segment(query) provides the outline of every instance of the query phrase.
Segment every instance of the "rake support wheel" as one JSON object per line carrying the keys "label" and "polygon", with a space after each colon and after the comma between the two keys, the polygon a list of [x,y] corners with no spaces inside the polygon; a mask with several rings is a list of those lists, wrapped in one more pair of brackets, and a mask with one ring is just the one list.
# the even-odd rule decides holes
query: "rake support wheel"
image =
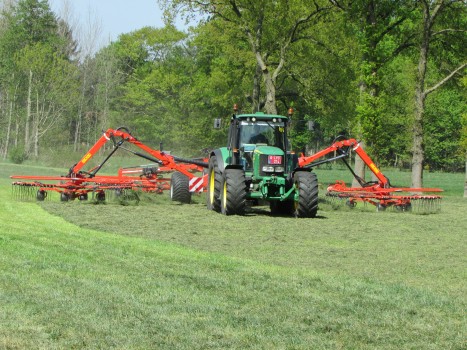
{"label": "rake support wheel", "polygon": [[185,175],[179,172],[174,172],[171,177],[170,196],[172,201],[177,201],[181,203],[188,204],[191,202],[191,194],[189,190],[189,178]]}
{"label": "rake support wheel", "polygon": [[47,196],[47,192],[43,190],[38,190],[36,196],[37,201],[44,201]]}
{"label": "rake support wheel", "polygon": [[226,169],[224,173],[224,178],[223,185],[221,191],[221,210],[222,214],[227,215],[245,215],[246,199],[246,182],[244,172],[242,169]]}
{"label": "rake support wheel", "polygon": [[296,191],[296,198],[294,204],[294,213],[295,217],[300,218],[312,218],[316,217],[317,212],[318,208],[318,183],[316,174],[312,172],[304,171],[299,171],[294,174],[294,184]]}
{"label": "rake support wheel", "polygon": [[99,191],[96,193],[96,197],[95,197],[97,202],[104,202],[106,198],[105,192],[103,191]]}
{"label": "rake support wheel", "polygon": [[66,202],[69,201],[70,197],[67,193],[63,192],[61,192],[60,195],[60,199],[62,202]]}

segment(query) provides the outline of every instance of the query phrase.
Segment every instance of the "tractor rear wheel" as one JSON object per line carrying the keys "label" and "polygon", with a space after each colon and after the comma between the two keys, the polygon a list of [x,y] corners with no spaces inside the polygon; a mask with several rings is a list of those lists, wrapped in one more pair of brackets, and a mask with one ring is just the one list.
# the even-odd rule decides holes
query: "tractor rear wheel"
{"label": "tractor rear wheel", "polygon": [[170,197],[172,201],[177,201],[181,203],[189,204],[191,201],[191,194],[189,190],[189,178],[185,175],[179,172],[174,172],[171,177],[170,193]]}
{"label": "tractor rear wheel", "polygon": [[209,161],[208,175],[207,196],[207,209],[212,210],[219,212],[221,207],[220,202],[220,197],[222,182],[222,175],[219,169],[217,158],[216,156],[212,156]]}
{"label": "tractor rear wheel", "polygon": [[313,218],[316,216],[318,208],[318,183],[316,174],[312,172],[303,171],[299,171],[294,174],[294,184],[296,191],[296,199],[294,202],[294,215],[299,218]]}
{"label": "tractor rear wheel", "polygon": [[244,172],[242,169],[226,169],[224,173],[223,184],[221,191],[221,210],[222,214],[227,215],[244,215],[245,211],[246,203],[246,182]]}

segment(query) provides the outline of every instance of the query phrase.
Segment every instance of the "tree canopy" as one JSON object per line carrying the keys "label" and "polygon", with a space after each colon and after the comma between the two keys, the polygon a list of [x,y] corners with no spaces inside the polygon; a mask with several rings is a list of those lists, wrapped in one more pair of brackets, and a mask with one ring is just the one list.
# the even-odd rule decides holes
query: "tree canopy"
{"label": "tree canopy", "polygon": [[[296,111],[291,121],[290,133],[294,150],[310,152],[326,146],[340,134],[361,138],[370,148],[370,152],[380,165],[406,167],[411,164],[421,164],[422,169],[454,171],[462,169],[465,159],[465,86],[462,82],[466,59],[466,5],[461,1],[449,0],[426,1],[324,0],[315,1],[301,0],[260,1],[226,0],[159,0],[167,14],[165,26],[161,28],[147,27],[123,35],[94,54],[78,55],[85,43],[79,43],[69,24],[52,12],[46,0],[16,0],[1,10],[0,25],[0,155],[4,158],[38,157],[59,145],[80,152],[94,142],[101,129],[125,125],[141,139],[155,146],[162,142],[165,148],[187,155],[200,155],[203,149],[217,147],[225,142],[227,121],[236,102],[243,112],[261,111],[283,114],[292,106]],[[196,25],[185,31],[175,28],[173,19],[178,15],[191,16],[197,13],[204,15]],[[221,131],[212,129],[213,119],[221,117],[226,121]]]}

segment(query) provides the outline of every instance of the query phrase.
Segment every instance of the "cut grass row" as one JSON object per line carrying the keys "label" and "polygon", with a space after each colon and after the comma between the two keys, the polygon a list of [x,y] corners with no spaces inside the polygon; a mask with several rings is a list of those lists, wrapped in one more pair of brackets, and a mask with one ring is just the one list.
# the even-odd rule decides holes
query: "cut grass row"
{"label": "cut grass row", "polygon": [[461,349],[465,344],[465,258],[466,202],[458,197],[446,198],[441,214],[427,216],[388,212],[337,210],[323,204],[317,220],[299,220],[284,217],[274,218],[262,210],[257,210],[244,217],[224,217],[206,210],[201,198],[196,198],[194,205],[177,205],[160,197],[137,206],[97,205],[82,202],[62,203],[50,201],[40,204],[11,201],[9,180],[0,181],[0,348],[126,348],[204,349],[209,348],[312,349]]}

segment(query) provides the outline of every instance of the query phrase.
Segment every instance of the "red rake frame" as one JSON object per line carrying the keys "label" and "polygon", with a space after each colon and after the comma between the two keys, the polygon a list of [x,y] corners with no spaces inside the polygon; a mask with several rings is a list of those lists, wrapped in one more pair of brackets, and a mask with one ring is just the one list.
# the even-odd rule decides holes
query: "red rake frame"
{"label": "red rake frame", "polygon": [[[95,193],[98,200],[105,199],[105,190],[140,190],[146,192],[160,193],[170,189],[170,179],[163,175],[177,170],[190,179],[197,179],[196,172],[202,172],[207,165],[204,160],[188,159],[183,159],[149,147],[132,136],[127,128],[108,129],[78,162],[71,168],[66,176],[26,176],[14,175],[9,178],[20,180],[30,180],[29,182],[23,181],[13,182],[13,186],[25,189],[29,196],[31,187],[37,189],[36,199],[45,200],[48,191],[60,192],[61,200],[65,201],[76,198],[87,199],[89,192]],[[108,176],[97,175],[97,173],[108,160],[119,148],[157,164],[157,167],[146,167],[120,168],[117,176],[106,175]],[[101,164],[88,171],[82,170],[89,161],[108,141],[113,141],[114,147]],[[132,144],[146,153],[141,153],[127,149],[122,146],[125,142]],[[207,175],[203,175],[202,179],[203,183],[201,190],[207,187]],[[58,181],[58,183],[47,183],[50,181]],[[24,196],[20,193],[19,197]],[[132,176],[138,174],[140,176]]]}
{"label": "red rake frame", "polygon": [[[442,197],[437,195],[422,195],[423,192],[441,192],[444,190],[437,188],[418,188],[396,187],[391,186],[389,179],[383,174],[355,139],[346,139],[335,142],[325,149],[320,151],[313,155],[299,157],[299,167],[310,168],[331,161],[341,159],[361,185],[361,187],[347,187],[343,181],[339,181],[327,187],[327,195],[347,200],[347,204],[352,207],[358,202],[369,203],[376,206],[378,211],[384,210],[388,207],[392,206],[402,211],[411,210],[413,201],[425,204],[429,211],[437,211]],[[349,148],[353,150],[373,173],[378,181],[366,182],[356,175],[345,159],[348,155]],[[331,153],[338,154],[334,158],[319,161],[319,159]]]}

